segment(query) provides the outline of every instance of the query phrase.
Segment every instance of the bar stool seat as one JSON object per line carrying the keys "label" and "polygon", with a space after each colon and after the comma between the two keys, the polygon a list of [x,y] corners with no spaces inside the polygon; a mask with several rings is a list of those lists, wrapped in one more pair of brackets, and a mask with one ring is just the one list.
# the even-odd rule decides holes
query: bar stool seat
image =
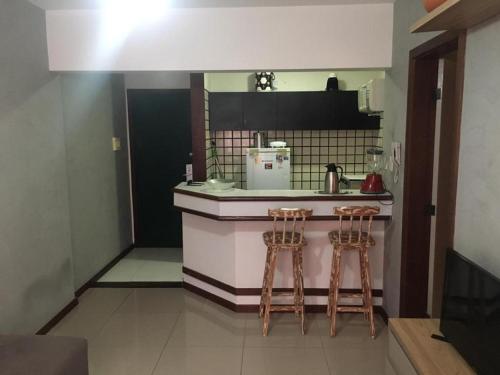
{"label": "bar stool seat", "polygon": [[[359,231],[343,231],[341,234],[341,238],[339,242],[339,235],[338,231],[332,231],[328,233],[331,244],[341,244],[345,247],[344,250],[355,250],[362,246],[367,246],[371,247],[375,245],[375,241],[374,241],[373,237],[366,232],[361,232],[361,236],[358,240]],[[350,237],[355,241],[349,244],[349,246],[347,246]]]}
{"label": "bar stool seat", "polygon": [[[287,247],[296,247],[303,246],[307,245],[305,237],[301,240],[300,237],[300,233],[293,233],[289,231],[285,233],[285,241],[283,241],[283,233],[279,232],[275,234],[275,238],[276,246],[279,246],[283,248]],[[268,231],[268,232],[263,233],[264,244],[265,243],[267,247],[273,245],[273,231]],[[293,236],[293,242],[292,239],[292,234]]]}
{"label": "bar stool seat", "polygon": [[[363,313],[365,318],[370,321],[370,337],[375,338],[375,329],[372,296],[372,288],[368,253],[368,249],[374,246],[375,242],[371,234],[371,229],[373,216],[380,213],[380,207],[356,206],[349,207],[338,207],[333,210],[334,215],[339,217],[339,222],[338,229],[329,232],[328,236],[333,248],[333,252],[328,299],[328,304],[327,313],[330,318],[330,336],[336,336],[336,316],[337,312],[348,312]],[[356,293],[344,294],[340,293],[341,267],[341,259],[343,251],[352,251],[356,249],[359,253],[361,288],[361,293]],[[339,302],[340,298],[359,298],[363,301],[361,306],[339,306]],[[347,229],[343,228],[343,224],[347,223]],[[368,219],[363,223],[364,218]]]}
{"label": "bar stool seat", "polygon": [[[306,219],[312,215],[312,210],[308,209],[288,208],[283,208],[279,209],[268,209],[268,215],[273,218],[273,230],[264,232],[263,239],[267,249],[260,304],[259,315],[263,320],[263,335],[267,337],[270,320],[270,313],[274,311],[290,311],[301,317],[301,326],[302,334],[304,334],[304,295],[303,272],[303,259],[302,252],[303,248],[306,244],[304,234],[304,228]],[[291,252],[292,258],[293,280],[294,287],[292,292],[284,292],[274,293],[276,295],[293,297],[293,304],[285,305],[286,304],[272,305],[271,301],[273,294],[273,283],[277,260],[278,253],[284,251]],[[277,227],[280,222],[280,228]]]}

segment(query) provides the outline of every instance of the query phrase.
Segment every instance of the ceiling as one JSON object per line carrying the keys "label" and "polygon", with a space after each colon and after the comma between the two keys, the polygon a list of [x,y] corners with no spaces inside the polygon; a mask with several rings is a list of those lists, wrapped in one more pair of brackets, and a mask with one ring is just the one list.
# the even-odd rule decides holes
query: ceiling
{"label": "ceiling", "polygon": [[[339,5],[340,4],[369,4],[394,3],[395,0],[165,0],[170,2],[172,7],[183,8],[202,8],[225,7],[258,7],[295,6]],[[43,9],[48,10],[77,9],[99,9],[106,0],[28,0],[33,4]]]}

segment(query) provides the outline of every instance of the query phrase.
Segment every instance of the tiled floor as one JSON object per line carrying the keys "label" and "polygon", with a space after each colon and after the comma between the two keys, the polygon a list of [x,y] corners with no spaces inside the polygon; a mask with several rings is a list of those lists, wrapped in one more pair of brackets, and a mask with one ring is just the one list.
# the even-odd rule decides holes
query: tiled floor
{"label": "tiled floor", "polygon": [[99,282],[151,282],[182,281],[182,249],[176,248],[136,248],[129,253],[126,257],[121,260],[109,271],[99,279]]}
{"label": "tiled floor", "polygon": [[88,290],[80,299],[80,304],[51,331],[52,335],[81,336],[88,338],[91,375],[237,375],[323,374],[348,375],[366,374],[373,375],[384,374],[384,368],[387,339],[387,329],[382,320],[377,318],[378,337],[374,340],[369,337],[367,324],[360,315],[341,314],[337,338],[328,337],[328,322],[324,314],[311,314],[307,316],[307,334],[302,336],[296,319],[293,314],[276,314],[272,316],[269,337],[261,337],[261,323],[256,314],[235,313],[182,289],[112,289],[100,288]]}

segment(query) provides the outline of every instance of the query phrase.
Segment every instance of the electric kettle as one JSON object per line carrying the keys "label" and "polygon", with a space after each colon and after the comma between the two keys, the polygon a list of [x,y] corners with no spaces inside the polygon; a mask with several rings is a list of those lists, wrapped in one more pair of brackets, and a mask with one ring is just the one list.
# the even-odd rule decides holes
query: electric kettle
{"label": "electric kettle", "polygon": [[[330,194],[339,193],[340,187],[339,183],[343,176],[343,168],[332,163],[325,166],[327,170],[325,177],[324,185],[324,189],[323,193]],[[339,174],[339,169],[340,171],[340,177]]]}

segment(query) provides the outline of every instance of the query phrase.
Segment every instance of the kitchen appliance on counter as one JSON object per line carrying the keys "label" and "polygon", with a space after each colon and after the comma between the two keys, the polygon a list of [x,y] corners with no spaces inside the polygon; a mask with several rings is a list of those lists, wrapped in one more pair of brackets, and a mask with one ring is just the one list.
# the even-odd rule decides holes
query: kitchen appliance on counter
{"label": "kitchen appliance on counter", "polygon": [[231,180],[223,179],[215,178],[217,179],[208,179],[205,183],[206,186],[213,191],[217,191],[218,192],[228,190],[233,188],[235,184],[235,182]]}
{"label": "kitchen appliance on counter", "polygon": [[[340,182],[343,177],[343,168],[332,163],[326,165],[327,171],[325,175],[324,184],[324,189],[320,193],[329,194],[335,194],[339,193],[340,189]],[[340,175],[339,173],[340,170]]]}
{"label": "kitchen appliance on counter", "polygon": [[285,141],[273,141],[269,143],[269,147],[272,148],[286,148],[287,145]]}
{"label": "kitchen appliance on counter", "polygon": [[384,110],[384,79],[379,78],[373,79],[368,82],[360,87],[358,91],[358,108],[359,112],[364,113],[376,115],[382,113]]}
{"label": "kitchen appliance on counter", "polygon": [[366,176],[365,180],[361,185],[360,193],[367,194],[383,194],[386,190],[383,181],[381,172],[385,169],[385,159],[384,154],[382,149],[378,148],[367,149],[367,167],[370,173]]}
{"label": "kitchen appliance on counter", "polygon": [[254,148],[267,148],[268,145],[267,134],[259,131],[253,134],[254,144]]}
{"label": "kitchen appliance on counter", "polygon": [[287,190],[290,189],[290,148],[247,148],[246,162],[247,184],[247,189],[283,189]]}

